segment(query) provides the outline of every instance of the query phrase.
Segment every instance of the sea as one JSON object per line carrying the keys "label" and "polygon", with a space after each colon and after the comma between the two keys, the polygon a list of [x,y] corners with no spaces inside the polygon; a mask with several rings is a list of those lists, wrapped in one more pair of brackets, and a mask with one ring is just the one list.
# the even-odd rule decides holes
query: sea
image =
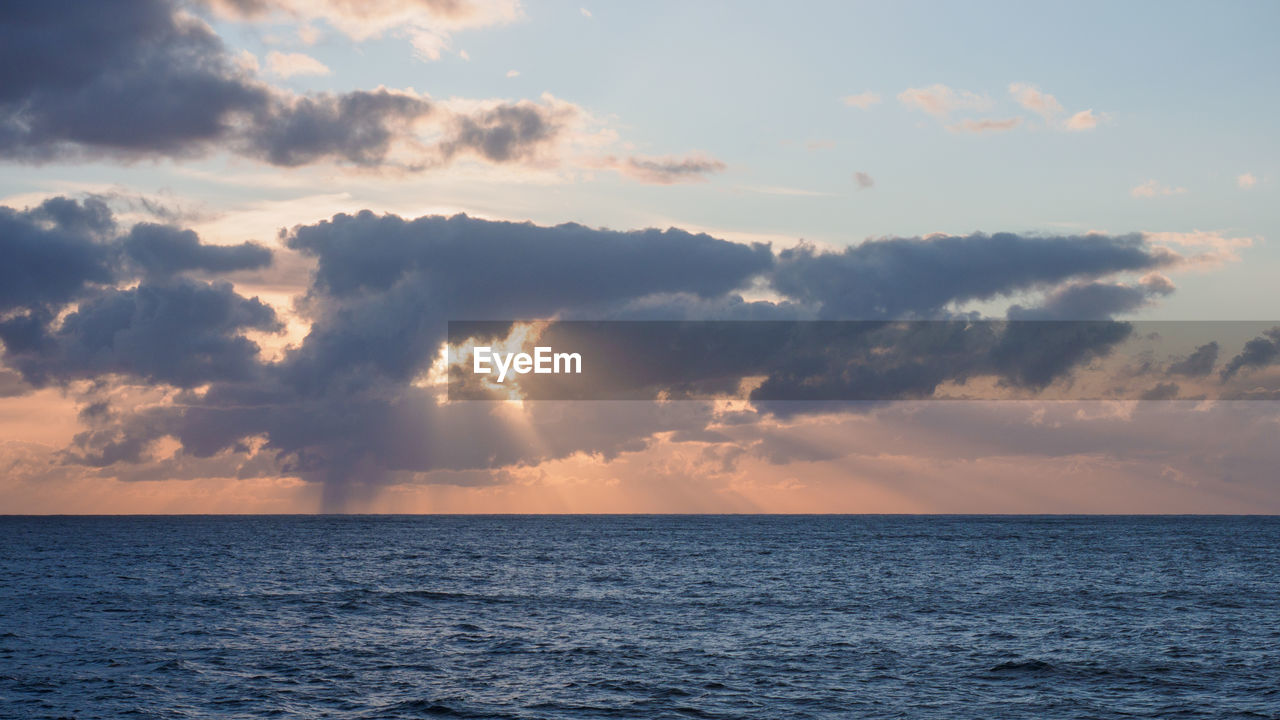
{"label": "sea", "polygon": [[169,516],[0,518],[0,718],[92,718],[646,718],[1280,718],[1280,517],[967,516]]}

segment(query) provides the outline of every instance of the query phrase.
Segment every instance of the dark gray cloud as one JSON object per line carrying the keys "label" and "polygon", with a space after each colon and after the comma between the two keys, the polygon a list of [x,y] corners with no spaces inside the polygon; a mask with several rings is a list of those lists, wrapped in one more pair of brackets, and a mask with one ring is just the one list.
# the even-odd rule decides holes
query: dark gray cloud
{"label": "dark gray cloud", "polygon": [[[110,209],[97,198],[78,201],[57,197],[28,210],[0,209],[0,311],[0,333],[4,363],[31,385],[41,386],[116,374],[142,381],[186,387],[210,381],[248,378],[258,370],[258,346],[243,336],[243,330],[277,331],[280,327],[273,310],[259,301],[239,296],[228,283],[208,283],[183,276],[187,271],[210,275],[268,266],[272,252],[260,245],[214,246],[203,244],[193,231],[143,222],[120,234]],[[116,286],[139,281],[137,285],[123,290]]]}
{"label": "dark gray cloud", "polygon": [[275,165],[293,167],[328,158],[336,158],[361,166],[376,166],[384,161],[395,137],[411,134],[411,122],[429,114],[433,106],[426,100],[381,89],[376,91],[355,91],[341,95],[322,94],[290,100],[275,99],[269,112],[262,114],[247,137],[248,151]]}
{"label": "dark gray cloud", "polygon": [[461,153],[470,152],[492,162],[499,163],[531,159],[544,147],[555,139],[563,131],[563,121],[553,109],[526,102],[503,105],[471,115],[460,115],[454,118],[451,137],[441,142],[438,147],[444,159],[448,160]]}
{"label": "dark gray cloud", "polygon": [[1219,342],[1215,341],[1198,346],[1191,354],[1172,363],[1167,370],[1168,374],[1181,375],[1192,377],[1201,377],[1209,375],[1215,367],[1220,350]]}
{"label": "dark gray cloud", "polygon": [[125,257],[146,275],[166,277],[186,271],[198,271],[215,274],[264,268],[272,263],[272,251],[262,245],[248,242],[233,246],[204,245],[193,231],[179,229],[171,226],[140,222],[120,241]]}
{"label": "dark gray cloud", "polygon": [[1149,270],[1173,263],[1178,256],[1146,244],[1140,235],[1029,236],[1006,233],[980,235],[877,239],[836,252],[820,252],[809,245],[780,252],[771,284],[784,295],[801,302],[821,304],[821,317],[836,319],[862,319],[928,317],[939,315],[949,303],[989,299],[1023,290],[1049,286],[1066,280],[1096,277],[1124,271]]}
{"label": "dark gray cloud", "polygon": [[[436,357],[449,320],[482,319],[694,317],[768,319],[925,315],[954,303],[1043,287],[1049,292],[1113,273],[1155,268],[1173,259],[1134,237],[1035,238],[1009,235],[879,240],[838,254],[797,249],[775,254],[766,244],[745,245],[673,229],[620,232],[570,224],[551,227],[480,220],[464,216],[409,218],[365,212],[294,228],[282,237],[287,246],[316,263],[310,287],[297,306],[312,325],[306,338],[277,361],[265,361],[245,333],[274,331],[279,323],[267,305],[197,276],[256,267],[270,258],[259,245],[212,248],[185,230],[146,224],[120,230],[104,205],[58,199],[32,210],[0,212],[16,233],[11,256],[25,259],[19,274],[39,272],[50,248],[93,260],[85,267],[68,266],[69,280],[11,291],[13,309],[0,330],[7,365],[37,386],[116,376],[129,383],[180,388],[173,402],[143,409],[107,408],[94,415],[69,457],[98,466],[146,461],[148,448],[161,436],[180,440],[186,473],[232,454],[266,453],[281,471],[324,482],[333,510],[359,485],[441,469],[461,472],[550,459],[581,451],[609,456],[645,447],[655,432],[670,431],[692,438],[705,430],[711,412],[705,403],[629,404],[602,420],[597,403],[539,405],[532,409],[542,442],[536,447],[483,403],[440,404],[439,390],[417,385]],[[828,342],[820,338],[767,339],[708,364],[705,383],[729,388],[765,358],[785,354],[790,362],[752,396],[767,408],[770,397],[796,397],[793,386],[816,388],[817,397],[857,397],[859,387],[896,388],[900,397],[926,397],[938,384],[993,373],[1010,385],[1034,389],[1056,380],[1124,339],[1127,325],[1111,323],[1052,336],[965,330],[965,322],[882,326],[882,336]],[[744,301],[743,292],[757,286],[782,296],[776,301]],[[792,403],[786,412],[805,412],[804,403]]]}
{"label": "dark gray cloud", "polygon": [[31,210],[22,211],[0,206],[0,301],[0,312],[20,307],[41,307],[66,303],[79,295],[88,285],[114,283],[116,274],[112,264],[113,248],[103,240],[115,228],[110,212],[101,201],[87,201],[82,204],[63,198],[54,198]]}
{"label": "dark gray cloud", "polygon": [[[52,3],[41,0],[14,0],[0,5],[0,159],[30,163],[105,157],[128,161],[145,157],[195,157],[224,150],[286,168],[328,160],[363,167],[389,166],[420,171],[469,155],[493,164],[556,161],[552,150],[565,136],[578,108],[566,103],[518,101],[462,112],[440,107],[424,96],[384,89],[296,95],[263,83],[253,66],[232,54],[207,23],[185,12],[183,0],[120,0],[116,2]],[[630,158],[618,168],[641,181],[667,183],[698,179],[725,166],[716,160],[698,158]],[[232,0],[212,4],[237,16],[299,9],[282,3]],[[444,17],[453,17],[453,0],[435,0],[425,6]],[[439,137],[424,141],[415,126],[428,117]],[[338,1],[328,10],[360,16],[367,11]],[[470,13],[471,6],[458,2],[457,13]]]}
{"label": "dark gray cloud", "polygon": [[1153,275],[1136,285],[1103,282],[1073,283],[1056,289],[1047,295],[1040,306],[1028,308],[1017,305],[1011,306],[1007,314],[1011,320],[1059,320],[1076,321],[1101,320],[1137,310],[1150,304],[1154,299],[1172,293],[1176,288],[1163,276]]}
{"label": "dark gray cloud", "polygon": [[307,342],[291,360],[296,377],[313,381],[367,365],[398,379],[408,378],[430,360],[444,335],[447,319],[541,318],[584,308],[605,309],[657,293],[685,293],[704,298],[718,297],[743,286],[770,266],[773,257],[767,245],[740,245],[681,230],[621,232],[592,229],[572,224],[550,227],[478,220],[464,216],[405,219],[365,212],[355,216],[339,215],[329,221],[295,229],[286,241],[291,248],[316,258],[317,268],[311,295],[314,325]]}
{"label": "dark gray cloud", "polygon": [[1248,341],[1241,352],[1230,360],[1221,371],[1220,375],[1224,381],[1233,377],[1243,370],[1260,368],[1274,363],[1280,360],[1280,325],[1267,331],[1261,336]]}
{"label": "dark gray cloud", "polygon": [[176,280],[163,285],[143,284],[127,290],[108,289],[80,302],[77,309],[56,325],[48,314],[36,312],[0,322],[0,339],[4,344],[4,363],[20,372],[28,383],[39,386],[113,374],[127,375],[139,380],[188,387],[212,381],[246,379],[254,375],[258,369],[258,346],[240,333],[245,330],[277,331],[281,328],[271,308],[256,300],[238,296],[229,284]]}
{"label": "dark gray cloud", "polygon": [[263,112],[270,93],[234,67],[220,41],[205,25],[178,19],[171,4],[160,0],[128,0],[116,3],[51,3],[38,1],[5,3],[0,19],[0,119],[0,153],[12,159],[39,161],[86,151],[122,155],[149,154],[187,155],[204,150],[204,144],[227,137],[239,117]]}
{"label": "dark gray cloud", "polygon": [[1180,390],[1178,384],[1173,382],[1166,382],[1157,384],[1148,390],[1141,394],[1140,399],[1154,401],[1172,400],[1177,398]]}
{"label": "dark gray cloud", "polygon": [[426,100],[380,91],[292,98],[263,84],[238,65],[208,25],[178,13],[176,4],[162,0],[124,0],[108,3],[56,3],[20,0],[5,3],[0,10],[0,157],[27,162],[100,155],[127,158],[150,155],[192,156],[225,146],[278,165],[292,166],[328,157],[366,166],[382,162],[393,138],[413,119],[429,114],[432,106]]}
{"label": "dark gray cloud", "polygon": [[0,256],[6,261],[0,265],[0,310],[57,306],[76,299],[89,288],[140,278],[162,279],[190,271],[212,274],[267,268],[273,259],[270,249],[252,242],[231,246],[205,245],[194,232],[167,225],[140,222],[121,234],[109,205],[95,196],[80,200],[53,196],[35,207],[20,210],[0,206]]}

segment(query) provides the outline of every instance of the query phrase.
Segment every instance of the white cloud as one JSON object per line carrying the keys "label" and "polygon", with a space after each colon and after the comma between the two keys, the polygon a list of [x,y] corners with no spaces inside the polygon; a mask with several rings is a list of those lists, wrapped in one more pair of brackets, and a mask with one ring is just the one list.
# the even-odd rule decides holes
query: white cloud
{"label": "white cloud", "polygon": [[514,78],[518,77],[521,73],[517,70],[513,69],[506,72],[505,76],[508,78]]}
{"label": "white cloud", "polygon": [[977,134],[1006,132],[1019,126],[1024,118],[1016,116],[1004,119],[967,119],[955,124],[947,126],[949,131]]}
{"label": "white cloud", "polygon": [[843,101],[846,106],[855,107],[862,109],[868,109],[871,105],[879,104],[882,100],[880,94],[870,91],[859,93],[843,97]]}
{"label": "white cloud", "polygon": [[1163,247],[1177,253],[1177,248],[1196,252],[1185,259],[1186,264],[1201,266],[1240,261],[1239,251],[1253,246],[1256,240],[1252,237],[1231,237],[1220,231],[1208,231],[1194,230],[1189,232],[1143,232],[1144,239],[1154,246]]}
{"label": "white cloud", "polygon": [[303,27],[320,20],[356,41],[362,41],[391,33],[408,37],[417,57],[424,60],[437,60],[449,49],[452,35],[457,31],[505,24],[522,19],[524,15],[520,0],[360,0],[259,0],[252,2],[237,0],[206,0],[220,15],[243,20],[267,19],[271,21],[296,23]]}
{"label": "white cloud", "polygon": [[1247,172],[1237,176],[1237,184],[1239,188],[1246,190],[1255,187],[1258,181],[1256,177],[1251,173]]}
{"label": "white cloud", "polygon": [[1076,113],[1066,120],[1064,124],[1064,128],[1069,131],[1086,131],[1096,128],[1100,120],[1100,116],[1094,113],[1092,109],[1087,109]]}
{"label": "white cloud", "polygon": [[1063,107],[1053,95],[1041,91],[1033,84],[1016,82],[1009,85],[1009,92],[1020,106],[1043,117],[1050,124],[1056,116],[1063,111]]}
{"label": "white cloud", "polygon": [[1188,190],[1183,187],[1173,187],[1161,184],[1156,180],[1152,179],[1138,185],[1131,189],[1131,195],[1134,197],[1149,198],[1160,196],[1168,196],[1185,194]]}
{"label": "white cloud", "polygon": [[583,6],[580,10],[581,14],[585,17],[589,18],[593,17],[591,11],[584,7]]}
{"label": "white cloud", "polygon": [[1016,82],[1009,85],[1009,92],[1016,102],[1023,108],[1040,116],[1048,127],[1074,132],[1085,131],[1095,129],[1103,117],[1091,108],[1074,113],[1063,121],[1058,120],[1064,111],[1062,104],[1051,94],[1041,91],[1035,84]]}
{"label": "white cloud", "polygon": [[935,84],[924,88],[909,88],[898,95],[899,101],[908,107],[920,110],[943,120],[956,110],[987,110],[992,103],[988,97],[964,90],[957,91],[943,84]]}
{"label": "white cloud", "polygon": [[284,53],[273,51],[267,55],[267,69],[270,74],[283,78],[287,78],[295,76],[321,76],[330,74],[330,69],[324,64],[312,57],[301,53]]}

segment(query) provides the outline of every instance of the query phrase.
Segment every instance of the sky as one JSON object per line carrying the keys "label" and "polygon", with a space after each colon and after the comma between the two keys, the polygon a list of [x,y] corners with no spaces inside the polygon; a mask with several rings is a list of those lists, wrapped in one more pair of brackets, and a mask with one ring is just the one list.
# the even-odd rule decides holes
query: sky
{"label": "sky", "polygon": [[[3,513],[378,512],[1280,512],[1278,410],[1268,402],[1280,380],[1280,326],[1278,175],[1275,3],[750,3],[574,3],[469,0],[130,0],[113,5],[7,2],[0,14],[0,503]],[[1178,400],[908,402],[781,411],[746,396],[694,402],[447,402],[436,364],[449,319],[669,319],[933,319],[947,317],[1204,321],[1193,336],[1165,343],[1131,379]],[[1044,386],[1071,387],[1110,346],[1060,367]],[[1215,330],[1214,321],[1260,321],[1250,335]],[[964,382],[953,370],[928,381]]]}

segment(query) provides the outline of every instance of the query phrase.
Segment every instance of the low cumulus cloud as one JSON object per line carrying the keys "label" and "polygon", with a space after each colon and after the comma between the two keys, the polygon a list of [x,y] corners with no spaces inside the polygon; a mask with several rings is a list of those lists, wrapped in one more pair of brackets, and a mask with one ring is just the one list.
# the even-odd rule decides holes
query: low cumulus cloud
{"label": "low cumulus cloud", "polygon": [[1025,290],[1047,287],[1073,279],[1099,277],[1119,272],[1148,271],[1172,265],[1182,259],[1174,252],[1148,245],[1140,235],[1029,236],[1005,233],[990,235],[980,233],[966,236],[942,236],[877,239],[837,251],[820,251],[808,245],[781,251],[771,279],[773,287],[791,299],[820,305],[823,317],[834,319],[892,319],[937,317],[949,304],[987,300]]}
{"label": "low cumulus cloud", "polygon": [[[453,99],[442,103],[414,91],[385,88],[297,94],[271,86],[258,77],[257,59],[231,53],[209,25],[168,0],[129,0],[117,3],[79,3],[65,7],[32,0],[6,4],[0,12],[0,63],[10,71],[0,74],[0,159],[28,163],[108,158],[125,161],[158,157],[187,158],[225,151],[287,169],[326,161],[361,168],[385,167],[413,171],[439,168],[465,156],[491,164],[557,165],[586,117],[581,108],[545,95],[538,101]],[[303,3],[230,0],[216,4],[221,11],[247,17],[275,16],[364,18],[370,22],[402,17],[468,18],[480,10],[464,0],[437,3],[383,2],[354,6],[344,2]],[[667,183],[696,180],[724,169],[723,163],[706,157],[648,158],[638,156],[618,162],[618,170],[639,181]],[[266,58],[266,73],[280,78],[325,74],[329,68],[308,55],[272,51]]]}
{"label": "low cumulus cloud", "polygon": [[1267,331],[1262,335],[1247,342],[1242,351],[1231,359],[1221,371],[1220,375],[1224,381],[1232,378],[1243,371],[1258,369],[1272,365],[1280,361],[1280,325]]}
{"label": "low cumulus cloud", "polygon": [[[591,404],[532,408],[543,441],[536,446],[489,404],[447,404],[428,378],[451,319],[576,317],[813,318],[844,319],[948,316],[961,304],[1041,289],[1060,313],[1083,290],[1062,290],[1118,273],[1154,271],[1179,257],[1134,236],[1028,236],[1009,234],[877,239],[835,253],[804,246],[778,251],[673,229],[618,232],[570,224],[551,227],[487,221],[464,216],[408,218],[364,212],[291,229],[282,241],[316,263],[310,286],[296,306],[310,327],[304,339],[275,359],[264,359],[251,337],[281,328],[270,306],[242,294],[215,276],[269,264],[272,253],[255,244],[215,248],[181,228],[143,224],[123,229],[101,201],[55,198],[33,209],[0,211],[6,318],[0,332],[14,389],[84,382],[164,388],[176,393],[164,402],[103,407],[66,457],[101,466],[150,462],[150,449],[164,436],[180,442],[185,471],[196,472],[208,458],[265,455],[259,463],[324,484],[328,509],[341,509],[357,489],[436,469],[466,472],[539,462],[583,452],[608,457],[644,447],[655,432],[704,433],[714,408],[705,403],[602,410]],[[872,364],[838,382],[854,393],[857,381],[892,382],[908,398],[967,372],[996,373],[1021,386],[1039,387],[1122,338],[1118,335],[1077,338],[1069,344],[1079,352],[1026,353],[1046,339],[995,336],[974,365],[971,336],[932,333],[895,348],[930,348],[929,355],[895,356],[896,369]],[[814,382],[820,364],[758,390],[762,402],[790,382]],[[778,299],[747,301],[741,296],[750,287],[767,287]],[[1167,289],[1151,276],[1137,287],[1149,294]],[[867,343],[867,358],[884,355]]]}
{"label": "low cumulus cloud", "polygon": [[1203,377],[1211,374],[1216,364],[1220,350],[1220,345],[1216,340],[1211,342],[1198,346],[1194,352],[1171,363],[1167,370],[1169,374],[1193,377]]}
{"label": "low cumulus cloud", "polygon": [[215,380],[245,379],[258,370],[258,346],[243,335],[246,330],[276,332],[283,329],[272,308],[255,298],[240,297],[227,282],[200,278],[267,267],[273,254],[262,245],[206,246],[189,230],[141,222],[126,230],[118,228],[110,210],[102,201],[53,198],[30,210],[0,209],[0,256],[4,257],[0,334],[5,365],[20,372],[25,382],[36,387],[115,375],[142,382],[188,387]]}
{"label": "low cumulus cloud", "polygon": [[79,3],[69,8],[38,2],[7,3],[0,27],[0,63],[13,70],[0,76],[0,157],[32,163],[100,156],[129,159],[147,156],[198,156],[222,146],[282,166],[326,158],[366,165],[383,163],[392,140],[405,134],[411,121],[430,115],[434,106],[424,98],[383,90],[295,97],[264,85],[230,55],[218,36],[201,20],[178,12],[165,0],[132,0],[120,3]]}
{"label": "low cumulus cloud", "polygon": [[563,104],[537,104],[527,100],[478,110],[466,115],[459,115],[452,119],[451,135],[438,146],[444,160],[448,161],[461,154],[471,154],[495,163],[501,163],[536,159],[547,147],[556,141],[575,112],[574,107]]}
{"label": "low cumulus cloud", "polygon": [[1159,298],[1173,293],[1176,289],[1173,283],[1165,276],[1158,273],[1153,273],[1143,277],[1137,284],[1106,282],[1071,283],[1058,288],[1047,295],[1040,306],[1026,308],[1016,304],[1008,310],[1008,318],[1016,320],[1105,320],[1141,309],[1152,304]]}

